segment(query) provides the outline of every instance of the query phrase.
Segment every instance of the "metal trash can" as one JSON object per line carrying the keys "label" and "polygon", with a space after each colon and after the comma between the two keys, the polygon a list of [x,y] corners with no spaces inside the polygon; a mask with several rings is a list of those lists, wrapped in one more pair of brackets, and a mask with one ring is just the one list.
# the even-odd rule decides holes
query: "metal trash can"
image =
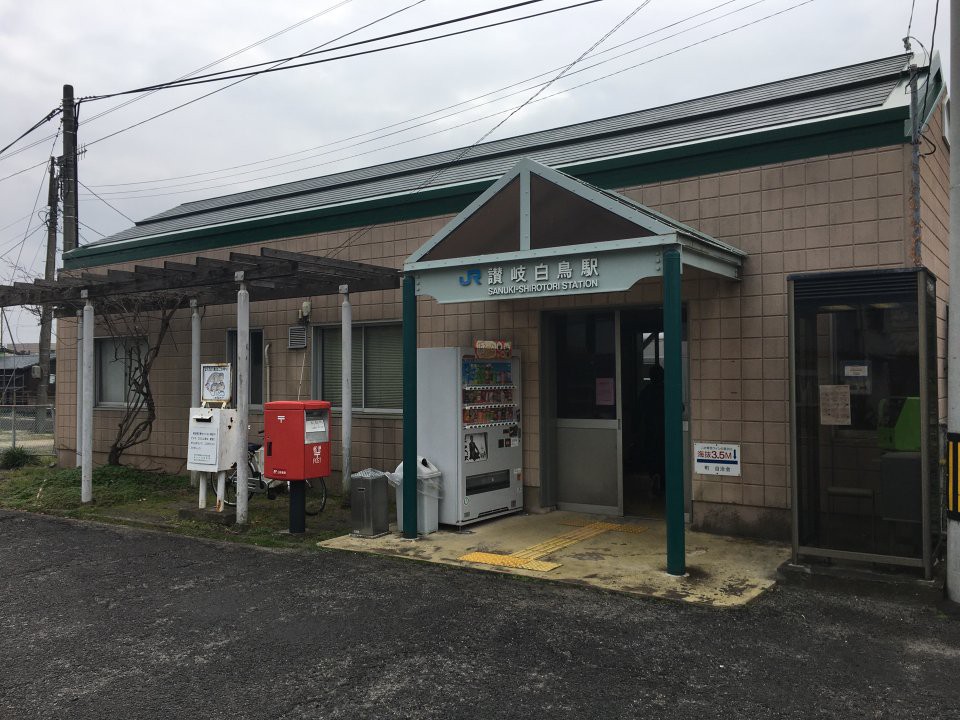
{"label": "metal trash can", "polygon": [[351,475],[351,502],[353,537],[374,538],[387,534],[389,530],[388,511],[387,478],[384,472],[369,468]]}

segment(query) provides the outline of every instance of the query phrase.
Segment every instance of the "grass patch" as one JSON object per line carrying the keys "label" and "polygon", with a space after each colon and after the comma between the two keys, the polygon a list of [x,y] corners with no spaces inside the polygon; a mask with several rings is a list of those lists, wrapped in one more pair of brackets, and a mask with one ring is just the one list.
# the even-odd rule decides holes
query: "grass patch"
{"label": "grass patch", "polygon": [[[341,497],[331,492],[324,511],[317,516],[307,518],[307,533],[301,536],[292,536],[284,532],[288,527],[288,502],[285,492],[272,501],[261,495],[254,495],[249,502],[249,521],[246,527],[228,526],[179,519],[178,510],[197,506],[197,489],[190,486],[189,477],[152,472],[123,467],[100,466],[94,469],[93,482],[94,502],[86,505],[80,502],[80,468],[61,469],[41,467],[28,467],[0,473],[0,507],[69,517],[140,526],[148,526],[191,536],[247,543],[265,547],[315,547],[316,542],[347,533],[351,526],[350,511],[341,508]],[[208,506],[214,506],[215,494],[211,489],[208,493]]]}

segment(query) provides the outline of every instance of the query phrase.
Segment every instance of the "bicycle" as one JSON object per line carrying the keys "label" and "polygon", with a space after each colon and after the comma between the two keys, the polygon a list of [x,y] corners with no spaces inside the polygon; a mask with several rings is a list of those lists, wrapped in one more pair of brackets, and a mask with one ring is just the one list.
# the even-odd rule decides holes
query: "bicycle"
{"label": "bicycle", "polygon": [[[257,494],[265,494],[270,501],[276,499],[278,493],[289,488],[289,482],[273,480],[263,477],[263,453],[262,444],[248,442],[247,451],[248,479],[248,500]],[[306,480],[306,515],[315,516],[324,510],[327,499],[327,490],[324,478],[320,477],[313,480]],[[237,472],[234,468],[226,479],[224,494],[224,505],[235,506],[237,497]],[[216,494],[216,476],[211,476],[210,481]]]}

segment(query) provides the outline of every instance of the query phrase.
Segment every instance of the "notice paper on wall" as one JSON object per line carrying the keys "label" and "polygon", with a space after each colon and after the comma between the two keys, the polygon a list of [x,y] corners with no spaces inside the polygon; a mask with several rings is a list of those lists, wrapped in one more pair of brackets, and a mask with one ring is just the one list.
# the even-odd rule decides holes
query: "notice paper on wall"
{"label": "notice paper on wall", "polygon": [[822,425],[846,426],[851,425],[851,404],[850,385],[819,385],[819,394],[820,420]]}
{"label": "notice paper on wall", "polygon": [[596,378],[595,403],[598,406],[611,406],[615,405],[615,382],[614,378]]}

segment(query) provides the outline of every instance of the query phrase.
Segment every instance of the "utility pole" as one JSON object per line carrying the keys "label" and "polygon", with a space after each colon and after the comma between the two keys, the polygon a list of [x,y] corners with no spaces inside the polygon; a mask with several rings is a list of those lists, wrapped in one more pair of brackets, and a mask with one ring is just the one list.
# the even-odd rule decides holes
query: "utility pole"
{"label": "utility pole", "polygon": [[[55,279],[55,271],[58,218],[58,185],[56,173],[56,160],[51,157],[49,171],[47,238],[47,242],[44,279],[50,281]],[[37,394],[36,402],[39,407],[38,412],[45,412],[42,406],[47,405],[50,370],[50,356],[52,325],[52,308],[48,303],[41,307],[39,346],[40,383]]]}
{"label": "utility pole", "polygon": [[[947,341],[948,378],[947,383],[948,409],[947,572],[947,595],[953,602],[960,603],[960,496],[960,457],[957,450],[960,445],[960,114],[957,122],[949,121],[948,135],[950,146],[950,188],[949,205],[950,209],[949,262],[949,315]],[[950,19],[950,57],[949,98],[960,98],[960,7],[960,0],[951,0]]]}
{"label": "utility pole", "polygon": [[73,85],[63,85],[63,169],[62,178],[64,193],[64,244],[63,251],[67,252],[76,248],[78,244],[79,229],[78,220],[77,165],[77,126],[74,99]]}

